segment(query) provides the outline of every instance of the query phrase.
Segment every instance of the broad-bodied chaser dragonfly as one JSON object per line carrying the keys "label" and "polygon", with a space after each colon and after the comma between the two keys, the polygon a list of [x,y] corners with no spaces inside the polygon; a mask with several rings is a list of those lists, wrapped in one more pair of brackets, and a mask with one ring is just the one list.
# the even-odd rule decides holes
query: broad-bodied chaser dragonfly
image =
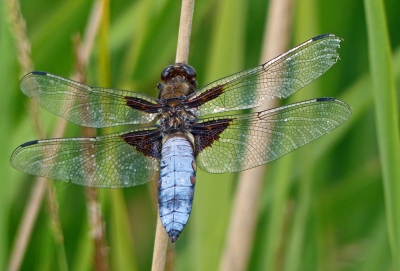
{"label": "broad-bodied chaser dragonfly", "polygon": [[281,55],[257,67],[222,78],[197,90],[196,71],[189,65],[179,63],[166,67],[161,74],[161,82],[156,86],[159,91],[158,99],[130,91],[89,86],[44,72],[32,72],[23,77],[20,88],[27,96],[37,98],[42,107],[79,125],[97,128],[129,124],[145,124],[157,118],[155,125],[145,128],[88,138],[69,138],[36,140],[25,143],[18,147],[11,156],[11,164],[17,169],[31,174],[92,187],[111,188],[122,188],[146,183],[156,178],[159,170],[158,188],[159,215],[172,243],[177,240],[191,213],[196,177],[196,167],[211,173],[237,172],[256,167],[277,159],[298,148],[326,134],[346,121],[351,115],[351,108],[345,103],[334,98],[317,98],[259,112],[218,117],[208,117],[210,114],[258,107],[267,98],[286,98],[313,81],[335,64],[339,56],[337,52],[341,39],[331,34],[326,34],[311,39]]}

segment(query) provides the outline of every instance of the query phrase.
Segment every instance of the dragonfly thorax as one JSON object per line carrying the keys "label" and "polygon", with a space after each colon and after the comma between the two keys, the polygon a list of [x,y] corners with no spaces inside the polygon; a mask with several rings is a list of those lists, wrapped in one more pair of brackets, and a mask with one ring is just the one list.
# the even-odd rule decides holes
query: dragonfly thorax
{"label": "dragonfly thorax", "polygon": [[197,117],[193,111],[194,110],[184,108],[183,106],[175,106],[170,108],[170,110],[166,110],[161,113],[157,122],[157,124],[163,135],[170,134],[178,132],[184,133],[189,132],[190,124],[197,121]]}

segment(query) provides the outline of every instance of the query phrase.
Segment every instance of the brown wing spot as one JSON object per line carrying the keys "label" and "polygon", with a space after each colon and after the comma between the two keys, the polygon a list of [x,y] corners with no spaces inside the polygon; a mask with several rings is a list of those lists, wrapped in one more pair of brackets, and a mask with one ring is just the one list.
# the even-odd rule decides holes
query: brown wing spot
{"label": "brown wing spot", "polygon": [[148,156],[160,159],[161,157],[161,135],[158,130],[154,131],[145,130],[137,131],[126,133],[120,137],[129,145],[134,147],[140,152],[146,156]]}
{"label": "brown wing spot", "polygon": [[196,156],[203,150],[208,147],[211,147],[213,143],[219,139],[222,132],[229,126],[233,119],[217,119],[201,123],[197,123],[192,126],[191,132],[195,139],[195,154]]}
{"label": "brown wing spot", "polygon": [[218,85],[200,94],[200,95],[188,100],[185,104],[186,105],[190,108],[197,107],[198,107],[209,101],[210,101],[218,97],[223,93],[224,93],[224,85]]}
{"label": "brown wing spot", "polygon": [[154,104],[150,102],[140,98],[132,97],[125,97],[126,103],[126,105],[134,109],[142,111],[149,113],[155,113],[159,112],[160,106],[159,104]]}

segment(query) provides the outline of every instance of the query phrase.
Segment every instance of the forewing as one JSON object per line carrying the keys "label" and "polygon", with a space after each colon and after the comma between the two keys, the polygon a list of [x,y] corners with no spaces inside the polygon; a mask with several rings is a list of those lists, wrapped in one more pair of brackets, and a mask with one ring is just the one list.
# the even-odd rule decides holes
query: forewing
{"label": "forewing", "polygon": [[96,128],[114,126],[126,124],[133,124],[146,123],[153,120],[159,107],[157,100],[143,94],[123,90],[93,87],[89,86],[67,79],[44,72],[31,72],[24,76],[21,82],[21,89],[27,96],[38,98],[40,105],[51,112],[79,125]]}
{"label": "forewing", "polygon": [[331,98],[319,98],[259,112],[253,114],[230,116],[205,120],[193,127],[193,134],[195,138],[197,157],[197,164],[202,170],[212,173],[237,172],[255,167],[273,161],[302,146],[328,133],[346,121],[351,115],[351,108],[344,102]]}
{"label": "forewing", "polygon": [[155,130],[139,130],[135,131],[118,133],[91,138],[70,138],[39,140],[28,142],[17,148],[12,155],[11,160],[11,164],[18,170],[31,174],[62,181],[75,183],[81,185],[93,187],[111,188],[128,187],[146,183],[154,179],[158,170],[161,143],[159,132]]}
{"label": "forewing", "polygon": [[315,37],[281,55],[257,67],[228,76],[213,82],[200,89],[190,97],[187,103],[188,107],[198,107],[199,116],[203,116],[214,113],[241,109],[252,108],[260,106],[263,100],[269,98],[285,98],[291,95],[313,81],[327,71],[331,66],[335,64],[339,56],[337,52],[341,39],[331,34],[328,34]]}

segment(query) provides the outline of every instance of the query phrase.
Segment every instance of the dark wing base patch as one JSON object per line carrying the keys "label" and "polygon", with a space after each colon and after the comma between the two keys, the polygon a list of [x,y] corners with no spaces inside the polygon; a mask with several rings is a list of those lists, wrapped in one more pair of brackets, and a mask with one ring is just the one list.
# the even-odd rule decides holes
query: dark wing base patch
{"label": "dark wing base patch", "polygon": [[161,159],[161,146],[162,148],[161,139],[161,135],[159,131],[155,131],[151,133],[146,130],[138,130],[121,135],[121,137],[125,142],[131,146],[136,147],[137,151],[141,152],[145,156],[154,158]]}

